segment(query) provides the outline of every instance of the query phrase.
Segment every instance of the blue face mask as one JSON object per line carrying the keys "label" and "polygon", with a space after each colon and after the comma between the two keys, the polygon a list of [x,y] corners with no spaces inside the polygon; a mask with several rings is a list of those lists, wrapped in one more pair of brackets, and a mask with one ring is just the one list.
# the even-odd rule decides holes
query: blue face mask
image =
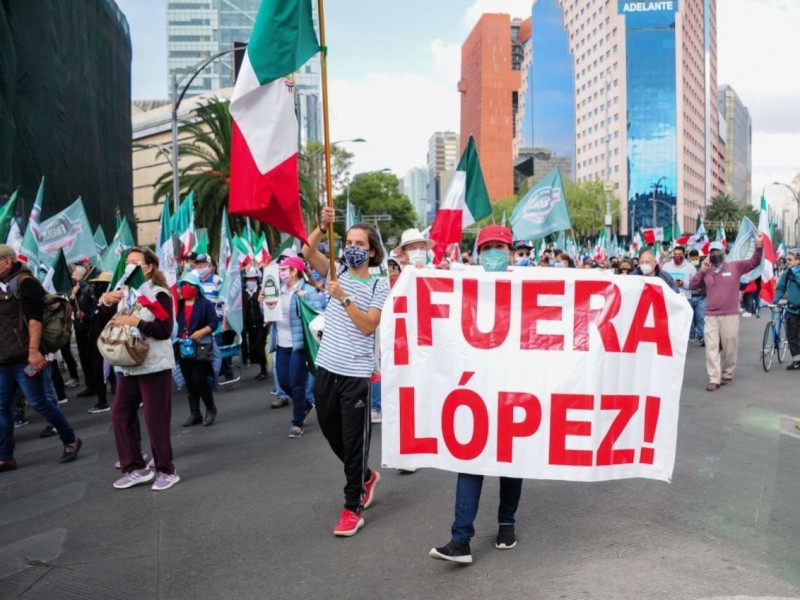
{"label": "blue face mask", "polygon": [[350,268],[357,269],[361,267],[368,259],[368,254],[367,250],[354,246],[347,246],[344,251],[344,257],[346,265]]}
{"label": "blue face mask", "polygon": [[490,249],[480,254],[479,261],[484,270],[488,272],[502,272],[507,270],[509,263],[509,255],[508,251],[497,249]]}
{"label": "blue face mask", "polygon": [[516,258],[515,261],[515,265],[518,266],[530,266],[531,262],[529,257],[524,257],[520,258]]}

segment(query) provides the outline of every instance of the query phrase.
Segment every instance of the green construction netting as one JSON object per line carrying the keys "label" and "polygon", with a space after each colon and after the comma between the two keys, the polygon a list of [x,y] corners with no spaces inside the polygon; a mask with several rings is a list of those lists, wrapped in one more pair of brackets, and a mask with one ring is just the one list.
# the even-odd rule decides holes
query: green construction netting
{"label": "green construction netting", "polygon": [[20,216],[26,221],[42,176],[46,181],[43,216],[47,217],[64,208],[81,196],[93,227],[101,223],[105,231],[115,231],[113,208],[119,206],[125,216],[132,217],[131,130],[131,45],[127,21],[113,0],[0,0],[0,196],[8,195],[19,186],[22,201],[19,205]]}

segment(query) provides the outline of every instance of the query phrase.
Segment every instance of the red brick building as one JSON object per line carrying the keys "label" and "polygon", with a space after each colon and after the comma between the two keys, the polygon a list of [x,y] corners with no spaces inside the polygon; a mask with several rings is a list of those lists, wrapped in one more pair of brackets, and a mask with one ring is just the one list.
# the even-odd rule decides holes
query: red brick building
{"label": "red brick building", "polygon": [[[521,74],[522,48],[520,27],[524,24],[518,19],[512,20],[508,14],[483,14],[462,46],[461,79],[457,85],[461,96],[461,117],[460,146],[462,152],[471,135],[475,140],[490,199],[499,200],[514,193],[513,165],[513,147],[515,114]],[[530,22],[527,26],[527,36],[530,37]]]}

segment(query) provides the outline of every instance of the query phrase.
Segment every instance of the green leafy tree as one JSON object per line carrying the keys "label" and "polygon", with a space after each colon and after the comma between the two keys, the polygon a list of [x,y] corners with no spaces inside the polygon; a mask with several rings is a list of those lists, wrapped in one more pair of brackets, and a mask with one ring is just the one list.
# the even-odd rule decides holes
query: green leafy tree
{"label": "green leafy tree", "polygon": [[741,209],[740,214],[740,218],[745,217],[749,218],[753,223],[757,225],[760,217],[759,212],[752,204],[745,204]]}
{"label": "green leafy tree", "polygon": [[[563,181],[568,210],[574,236],[582,238],[593,237],[600,233],[605,227],[606,204],[604,186],[603,182],[597,180],[577,183],[565,178]],[[612,195],[611,202],[612,228],[618,229],[619,223],[619,199]]]}
{"label": "green leafy tree", "polygon": [[[390,220],[378,222],[384,242],[388,244],[391,238],[398,238],[405,229],[415,227],[416,215],[409,199],[398,190],[398,178],[390,173],[378,172],[356,173],[349,185],[350,200],[354,213],[360,213],[366,222],[374,222],[370,217],[376,215],[389,215]],[[345,215],[347,194],[346,190],[335,198],[335,207],[339,215]],[[344,232],[344,218],[338,219],[335,228],[338,235],[343,236]]]}

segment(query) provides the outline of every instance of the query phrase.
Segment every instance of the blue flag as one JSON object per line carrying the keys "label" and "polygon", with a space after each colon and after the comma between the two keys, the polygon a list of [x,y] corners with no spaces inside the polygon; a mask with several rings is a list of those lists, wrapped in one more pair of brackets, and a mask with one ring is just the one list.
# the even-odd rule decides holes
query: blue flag
{"label": "blue flag", "polygon": [[571,228],[561,177],[560,170],[556,167],[535,186],[524,195],[515,208],[511,216],[511,225],[515,239],[540,239],[556,231],[563,231]]}

